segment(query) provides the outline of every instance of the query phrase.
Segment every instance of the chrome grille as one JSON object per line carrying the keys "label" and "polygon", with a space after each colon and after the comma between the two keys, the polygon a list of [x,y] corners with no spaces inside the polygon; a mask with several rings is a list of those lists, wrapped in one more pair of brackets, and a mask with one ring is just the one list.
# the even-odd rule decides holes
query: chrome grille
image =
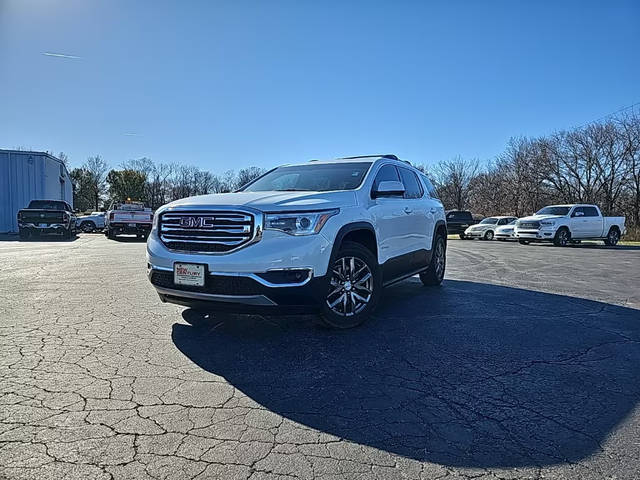
{"label": "chrome grille", "polygon": [[517,224],[518,227],[524,229],[539,229],[541,224],[537,221],[519,221]]}
{"label": "chrome grille", "polygon": [[256,238],[256,225],[255,217],[252,213],[239,211],[174,211],[162,213],[159,219],[158,232],[161,241],[169,248],[175,250],[214,253],[224,253],[229,252],[249,243]]}

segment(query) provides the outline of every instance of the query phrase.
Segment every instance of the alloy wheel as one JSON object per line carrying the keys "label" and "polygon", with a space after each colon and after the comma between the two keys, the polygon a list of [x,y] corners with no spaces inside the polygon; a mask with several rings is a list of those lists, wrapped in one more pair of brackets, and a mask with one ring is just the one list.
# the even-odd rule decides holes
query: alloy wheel
{"label": "alloy wheel", "polygon": [[611,230],[609,233],[608,238],[610,246],[611,245],[615,245],[618,243],[619,239],[618,232],[615,230]]}
{"label": "alloy wheel", "polygon": [[342,316],[352,316],[362,311],[368,304],[372,297],[374,285],[374,281],[372,273],[367,264],[362,259],[351,256],[346,256],[336,260],[332,269],[329,287],[329,293],[326,298],[326,302],[329,308],[335,313]]}

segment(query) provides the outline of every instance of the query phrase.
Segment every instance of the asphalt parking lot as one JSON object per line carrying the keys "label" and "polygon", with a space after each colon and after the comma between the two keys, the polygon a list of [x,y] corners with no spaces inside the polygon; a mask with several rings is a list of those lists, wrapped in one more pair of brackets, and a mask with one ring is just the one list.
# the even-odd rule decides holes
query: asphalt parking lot
{"label": "asphalt parking lot", "polygon": [[523,478],[638,479],[640,469],[640,247],[614,248],[526,246],[496,242],[449,241],[447,277],[442,288],[423,288],[416,277],[389,288],[376,317],[359,329],[336,332],[317,326],[311,317],[269,318],[220,315],[205,319],[177,306],[161,304],[146,278],[144,243],[110,241],[94,233],[70,242],[0,242],[0,478],[258,479],[396,479],[502,479]]}

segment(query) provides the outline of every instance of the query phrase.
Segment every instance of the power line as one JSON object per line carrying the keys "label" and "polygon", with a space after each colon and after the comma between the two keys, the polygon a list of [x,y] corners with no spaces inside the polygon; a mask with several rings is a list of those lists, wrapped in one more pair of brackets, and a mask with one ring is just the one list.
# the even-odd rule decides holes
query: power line
{"label": "power line", "polygon": [[605,119],[609,118],[613,116],[629,109],[632,109],[637,106],[640,105],[640,101],[630,105],[619,109],[606,115],[600,117],[588,122],[582,124],[576,127],[572,127],[575,129],[579,129],[591,124],[599,121]]}

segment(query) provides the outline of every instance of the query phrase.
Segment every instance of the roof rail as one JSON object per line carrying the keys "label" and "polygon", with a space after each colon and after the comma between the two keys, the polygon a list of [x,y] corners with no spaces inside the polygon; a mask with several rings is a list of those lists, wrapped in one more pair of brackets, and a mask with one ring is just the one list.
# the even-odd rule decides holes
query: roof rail
{"label": "roof rail", "polygon": [[340,159],[349,159],[368,158],[384,158],[396,160],[400,160],[399,159],[396,155],[392,154],[381,154],[379,155],[363,155],[344,157],[340,157]]}

